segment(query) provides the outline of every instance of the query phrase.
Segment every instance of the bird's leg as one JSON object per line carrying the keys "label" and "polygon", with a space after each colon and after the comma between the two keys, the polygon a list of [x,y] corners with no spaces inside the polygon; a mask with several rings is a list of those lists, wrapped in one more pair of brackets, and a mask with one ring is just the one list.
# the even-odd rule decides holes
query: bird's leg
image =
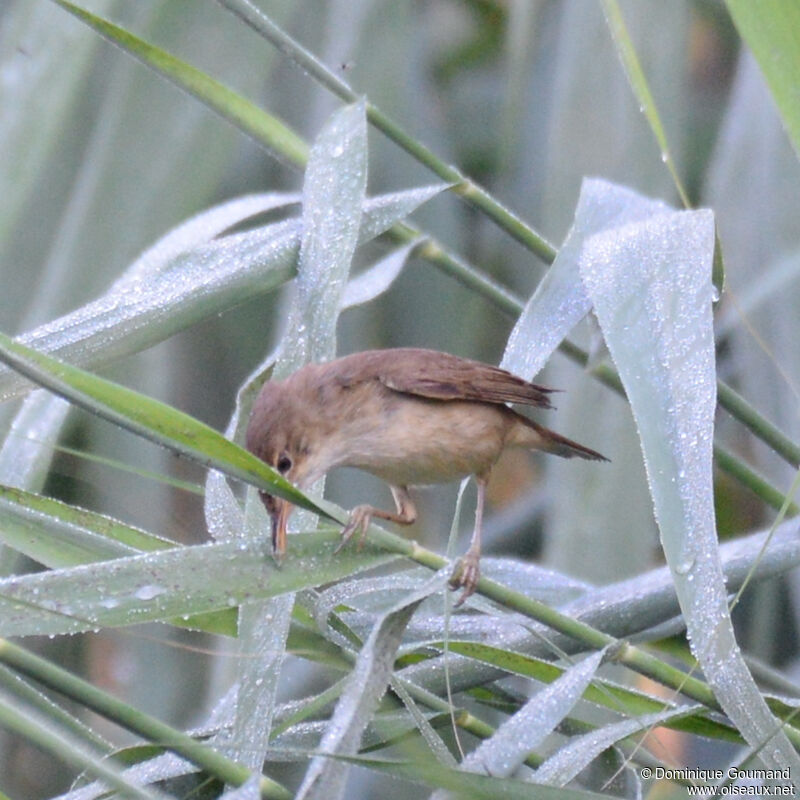
{"label": "bird's leg", "polygon": [[452,589],[464,588],[463,593],[454,605],[458,607],[475,591],[480,575],[481,533],[486,487],[488,481],[487,477],[476,477],[477,491],[477,501],[476,505],[474,529],[468,550],[459,561],[450,579],[450,585]]}
{"label": "bird's leg", "polygon": [[359,505],[352,509],[349,519],[341,534],[341,541],[335,551],[337,554],[357,530],[360,530],[358,547],[362,547],[372,517],[375,517],[400,524],[407,525],[413,524],[417,517],[417,510],[406,486],[392,486],[390,487],[396,506],[396,512],[391,512],[379,509],[369,505]]}

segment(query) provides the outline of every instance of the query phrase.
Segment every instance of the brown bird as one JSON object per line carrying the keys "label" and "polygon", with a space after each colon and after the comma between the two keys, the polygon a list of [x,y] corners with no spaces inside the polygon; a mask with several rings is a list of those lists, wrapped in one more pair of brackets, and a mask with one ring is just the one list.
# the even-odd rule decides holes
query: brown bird
{"label": "brown bird", "polygon": [[[246,435],[247,448],[302,489],[308,486],[337,466],[352,466],[373,474],[390,484],[396,513],[361,504],[353,509],[342,534],[342,547],[358,529],[362,542],[372,516],[402,524],[413,524],[418,514],[407,487],[450,482],[473,474],[478,485],[473,539],[451,578],[452,588],[465,587],[459,604],[474,591],[479,577],[480,542],[485,491],[491,469],[505,448],[516,447],[593,460],[606,460],[601,454],[559,435],[514,411],[507,403],[551,408],[547,395],[551,390],[524,380],[500,368],[440,352],[422,349],[403,348],[361,352],[326,363],[307,365],[284,380],[266,382],[254,404]],[[272,548],[279,559],[287,549],[286,525],[292,506],[286,500],[260,493],[272,521]]]}

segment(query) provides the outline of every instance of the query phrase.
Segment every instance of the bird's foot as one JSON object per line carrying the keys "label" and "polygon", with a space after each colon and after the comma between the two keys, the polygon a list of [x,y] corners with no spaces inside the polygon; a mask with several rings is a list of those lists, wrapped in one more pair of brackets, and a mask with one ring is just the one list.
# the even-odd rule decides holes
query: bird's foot
{"label": "bird's foot", "polygon": [[451,589],[456,590],[463,587],[464,591],[456,602],[455,607],[461,606],[469,596],[475,592],[480,575],[480,553],[478,549],[469,548],[462,558],[457,563],[449,582]]}
{"label": "bird's foot", "polygon": [[374,510],[371,506],[365,505],[360,505],[352,509],[348,521],[342,530],[341,535],[341,541],[333,553],[336,554],[346,545],[356,531],[360,530],[357,547],[360,550],[366,539],[366,534],[369,527]]}

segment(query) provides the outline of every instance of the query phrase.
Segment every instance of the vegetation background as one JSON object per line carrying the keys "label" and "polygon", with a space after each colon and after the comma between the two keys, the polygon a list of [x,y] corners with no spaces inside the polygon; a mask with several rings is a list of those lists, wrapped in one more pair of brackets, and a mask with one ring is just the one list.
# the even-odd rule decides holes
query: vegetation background
{"label": "vegetation background", "polygon": [[[303,175],[47,0],[10,0],[0,10],[0,331],[19,334],[86,304],[108,289],[141,252],[187,217],[229,198],[252,192],[301,190]],[[623,67],[602,4],[580,0],[326,0],[259,0],[258,6],[338,75],[440,156],[487,188],[551,243],[560,243],[570,227],[583,177],[602,176],[679,207],[680,193]],[[725,5],[711,0],[640,0],[620,4],[691,205],[713,207],[724,254],[727,288],[715,312],[719,375],[795,442],[800,440],[798,414],[800,271],[799,163],[758,66],[735,30]],[[574,362],[557,353],[538,380],[564,390],[546,424],[610,456],[608,466],[515,456],[501,462],[491,486],[487,550],[531,560],[599,586],[643,573],[662,562],[638,438],[627,403]],[[202,498],[175,480],[203,487],[204,471],[83,412],[69,412],[49,463],[26,488],[107,514],[189,546],[208,540]],[[310,142],[341,102],[218,3],[171,0],[85,0],[82,5],[183,59],[280,117]],[[236,668],[229,639],[154,624],[76,636],[25,640],[35,651],[150,714],[183,729],[202,722]],[[225,430],[238,388],[283,335],[289,300],[283,291],[262,294],[197,322],[152,348],[103,368],[103,374]],[[388,292],[341,316],[337,352],[403,345],[425,346],[497,363],[515,319],[427,259],[411,258]],[[444,193],[415,213],[415,224],[523,300],[531,296],[547,265],[476,209]],[[742,647],[789,680],[797,678],[799,586],[792,573],[749,589],[734,617]],[[50,797],[66,790],[76,772],[20,737],[4,732],[0,736],[0,789],[14,799]],[[369,195],[430,183],[428,169],[372,128],[369,134]],[[721,471],[715,484],[720,538],[769,526],[776,511]],[[717,430],[727,446],[783,492],[795,470],[723,412]],[[420,521],[408,535],[443,553],[458,487],[442,487],[422,493]],[[332,475],[327,493],[345,508],[364,501],[389,502],[385,487],[363,475]],[[20,426],[14,401],[0,407],[4,463],[21,463],[37,428]],[[671,744],[671,759],[692,764],[726,763],[731,747],[680,738]],[[324,680],[304,667],[283,678],[281,697],[321,690]],[[6,547],[0,563],[5,575],[39,569]],[[359,249],[356,271],[386,252],[385,244]],[[91,716],[91,725],[118,744],[134,741]],[[410,797],[408,784],[392,782],[380,788],[384,797]],[[597,333],[586,323],[574,340],[593,352]],[[359,790],[368,797],[382,778],[363,773]],[[281,777],[294,786],[292,770],[281,766]]]}

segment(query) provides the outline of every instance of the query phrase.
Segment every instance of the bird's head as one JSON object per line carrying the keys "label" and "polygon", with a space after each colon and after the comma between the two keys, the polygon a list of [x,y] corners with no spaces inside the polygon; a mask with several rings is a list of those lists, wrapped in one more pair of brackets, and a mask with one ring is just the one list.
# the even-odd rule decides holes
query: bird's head
{"label": "bird's head", "polygon": [[[327,471],[327,466],[320,458],[320,450],[313,434],[315,427],[304,404],[291,385],[287,385],[287,381],[270,381],[264,385],[254,404],[246,434],[246,448],[272,467],[289,481],[302,489],[313,483]],[[289,501],[260,491],[260,496],[271,519],[273,552],[279,558],[285,554],[287,525],[293,506]]]}

